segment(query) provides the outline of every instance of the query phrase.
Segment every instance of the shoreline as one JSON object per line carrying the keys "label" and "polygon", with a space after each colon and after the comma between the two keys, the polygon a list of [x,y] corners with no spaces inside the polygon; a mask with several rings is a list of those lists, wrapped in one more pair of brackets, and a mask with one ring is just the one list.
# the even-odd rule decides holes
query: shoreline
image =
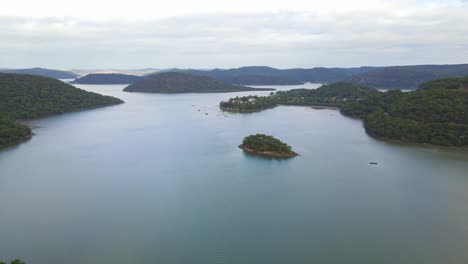
{"label": "shoreline", "polygon": [[7,143],[9,144],[2,145],[0,146],[0,150],[6,149],[6,148],[14,146],[20,144],[29,140],[33,137],[34,133],[31,132],[30,134],[15,141],[11,142]]}
{"label": "shoreline", "polygon": [[247,148],[242,145],[239,145],[239,148],[248,153],[251,154],[268,157],[275,158],[291,158],[299,156],[299,154],[295,152],[289,153],[279,153],[268,151],[263,151],[261,152],[257,151]]}

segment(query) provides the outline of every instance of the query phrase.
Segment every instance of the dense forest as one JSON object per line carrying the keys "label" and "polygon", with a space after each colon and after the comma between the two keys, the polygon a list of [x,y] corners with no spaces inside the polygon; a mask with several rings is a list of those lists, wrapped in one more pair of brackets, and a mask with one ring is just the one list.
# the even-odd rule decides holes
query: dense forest
{"label": "dense forest", "polygon": [[343,114],[362,118],[367,132],[372,136],[408,142],[437,144],[435,145],[459,146],[468,145],[468,91],[461,89],[453,89],[453,79],[447,79],[420,85],[425,88],[407,94],[397,90],[370,96],[362,100],[343,105],[341,110]]}
{"label": "dense forest", "polygon": [[129,92],[161,93],[214,93],[229,92],[252,91],[264,91],[275,90],[273,89],[259,89],[230,84],[205,76],[197,76],[189,74],[177,72],[165,72],[151,75],[150,75],[125,88],[124,91]]}
{"label": "dense forest", "polygon": [[309,105],[332,106],[337,107],[344,103],[361,99],[372,94],[378,94],[379,92],[372,88],[357,85],[350,83],[339,82],[327,85],[324,85],[317,89],[295,89],[287,91],[279,91],[268,96],[249,96],[232,98],[227,101],[220,102],[220,107],[222,110],[234,112],[253,112],[275,107],[280,104],[285,105]]}
{"label": "dense forest", "polygon": [[119,99],[85,91],[74,87],[58,80],[39,76],[12,74],[0,74],[0,113],[12,118],[19,119],[33,118],[47,115],[56,114],[118,104],[123,102]]}
{"label": "dense forest", "polygon": [[85,91],[74,87],[58,80],[40,76],[16,74],[6,74],[0,73],[0,146],[11,144],[25,139],[31,136],[31,132],[29,128],[14,121],[17,119],[35,118],[47,115],[56,114],[118,104],[124,102],[119,99],[113,97],[100,95],[95,93]]}
{"label": "dense forest", "polygon": [[30,128],[19,123],[10,118],[4,116],[0,116],[0,147],[1,147],[25,140],[31,136],[31,130]]}
{"label": "dense forest", "polygon": [[260,134],[251,135],[244,138],[242,143],[239,147],[245,151],[256,154],[271,156],[279,156],[288,157],[297,156],[296,152],[292,151],[292,147],[285,143],[277,139],[270,135]]}
{"label": "dense forest", "polygon": [[113,74],[89,74],[79,78],[75,79],[72,83],[77,84],[131,84],[141,79],[142,77],[134,75],[121,74],[117,74],[111,73]]}

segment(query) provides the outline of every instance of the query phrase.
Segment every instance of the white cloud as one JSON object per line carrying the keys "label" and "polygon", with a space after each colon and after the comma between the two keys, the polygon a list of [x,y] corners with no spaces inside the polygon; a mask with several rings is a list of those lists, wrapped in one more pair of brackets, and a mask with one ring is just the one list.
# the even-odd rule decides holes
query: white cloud
{"label": "white cloud", "polygon": [[[100,1],[94,1],[96,10],[87,11],[91,2],[83,1],[81,5],[70,8],[76,15],[67,12],[59,1],[45,0],[40,3],[52,10],[41,12],[44,16],[26,16],[15,11],[15,7],[9,7],[8,14],[0,17],[0,67],[21,67],[42,66],[56,68],[93,68],[192,67],[199,68],[222,67],[233,67],[245,65],[269,65],[282,68],[293,67],[379,65],[433,63],[459,63],[468,62],[468,6],[456,1],[450,3],[446,1],[394,1],[390,4],[378,4],[374,1],[349,1],[332,9],[339,1],[332,0],[316,2],[292,0],[288,1],[272,1],[251,3],[249,12],[242,12],[247,7],[247,1],[229,2],[223,6],[217,2],[205,0],[175,8],[181,1],[171,1],[171,5],[158,8],[154,5],[148,8],[150,1],[136,0],[132,2],[136,7],[132,8],[120,1],[108,6]],[[110,15],[97,18],[94,14],[97,10]],[[177,15],[177,12],[186,12],[190,15]],[[151,17],[150,12],[163,15]],[[212,13],[219,8],[223,13]],[[55,15],[63,11],[64,16]]]}

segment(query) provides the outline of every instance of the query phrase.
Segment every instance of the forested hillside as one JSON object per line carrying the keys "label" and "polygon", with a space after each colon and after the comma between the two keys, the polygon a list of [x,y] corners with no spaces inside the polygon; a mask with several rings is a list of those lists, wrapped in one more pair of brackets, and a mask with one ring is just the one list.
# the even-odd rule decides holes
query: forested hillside
{"label": "forested hillside", "polygon": [[425,143],[452,146],[461,146],[468,145],[468,92],[461,90],[457,90],[447,89],[442,86],[428,90],[419,90],[409,93],[404,93],[398,90],[370,96],[362,100],[343,105],[341,110],[343,114],[362,118],[367,132],[371,135],[381,138],[393,139],[406,142]]}
{"label": "forested hillside", "polygon": [[121,99],[85,91],[74,87],[58,80],[44,77],[30,75],[8,74],[0,74],[0,113],[12,118],[18,119],[33,118],[53,114],[57,114],[74,111],[122,103]]}
{"label": "forested hillside", "polygon": [[45,77],[31,75],[11,74],[6,74],[0,73],[0,147],[20,141],[29,138],[31,134],[30,128],[18,123],[15,119],[23,119],[39,117],[47,115],[56,114],[118,104],[124,102],[119,99],[82,90],[58,80]]}

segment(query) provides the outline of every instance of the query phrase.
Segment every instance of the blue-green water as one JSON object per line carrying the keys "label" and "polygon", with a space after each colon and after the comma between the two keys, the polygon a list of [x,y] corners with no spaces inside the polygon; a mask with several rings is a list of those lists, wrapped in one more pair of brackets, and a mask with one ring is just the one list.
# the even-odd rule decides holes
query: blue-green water
{"label": "blue-green water", "polygon": [[[343,117],[335,110],[304,107],[281,107],[253,114],[224,114],[217,109],[218,101],[246,93],[224,94],[186,94],[174,95],[121,93],[123,86],[79,86],[86,89],[121,98],[127,102],[122,105],[62,115],[30,122],[36,135],[26,143],[0,151],[0,259],[8,260],[19,257],[31,264],[96,263],[124,263],[203,264],[220,263],[265,264],[304,263],[415,264],[468,263],[468,151],[435,147],[413,146],[381,142],[366,136],[361,121]],[[274,160],[245,155],[237,147],[244,136],[258,132],[270,134],[290,144],[302,156],[289,160]],[[377,166],[369,165],[371,161],[379,162]]]}

